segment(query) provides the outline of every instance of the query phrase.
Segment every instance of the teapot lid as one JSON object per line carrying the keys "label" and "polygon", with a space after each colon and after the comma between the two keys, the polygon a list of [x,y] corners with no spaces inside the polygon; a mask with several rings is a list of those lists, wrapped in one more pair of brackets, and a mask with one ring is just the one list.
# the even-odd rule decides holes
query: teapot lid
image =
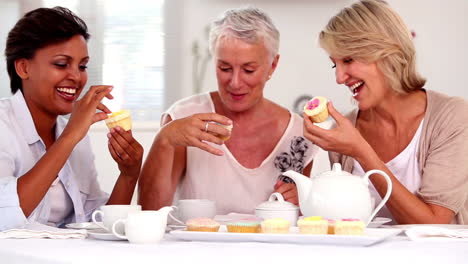
{"label": "teapot lid", "polygon": [[339,163],[334,163],[331,171],[327,171],[320,174],[319,176],[327,176],[331,175],[338,176],[347,176],[352,175],[352,174],[346,171],[342,170],[341,164]]}
{"label": "teapot lid", "polygon": [[277,210],[281,211],[286,210],[298,210],[299,207],[297,206],[292,203],[285,201],[283,197],[280,193],[275,192],[271,194],[268,200],[268,201],[262,203],[256,207],[256,210]]}

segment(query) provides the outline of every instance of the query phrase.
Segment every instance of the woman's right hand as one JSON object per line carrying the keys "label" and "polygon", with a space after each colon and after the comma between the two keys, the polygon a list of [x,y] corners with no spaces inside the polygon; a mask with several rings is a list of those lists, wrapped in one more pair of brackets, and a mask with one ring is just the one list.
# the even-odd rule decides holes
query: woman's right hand
{"label": "woman's right hand", "polygon": [[[100,101],[105,97],[109,99],[113,99],[113,97],[110,93],[113,87],[106,85],[97,85],[95,86],[91,86],[87,93],[79,100],[74,102],[73,109],[68,123],[63,133],[63,134],[71,136],[77,141],[80,141],[87,133],[90,126],[96,122],[106,119],[108,114],[112,112]],[[103,111],[96,113],[97,109]]]}
{"label": "woman's right hand", "polygon": [[304,115],[304,136],[309,140],[320,147],[325,150],[339,153],[353,157],[355,157],[361,153],[363,148],[368,145],[367,143],[360,133],[354,126],[352,122],[336,110],[330,101],[328,104],[328,110],[330,114],[336,121],[336,127],[329,129],[324,129],[312,123],[308,116]]}
{"label": "woman's right hand", "polygon": [[197,147],[210,153],[220,156],[224,154],[221,150],[215,148],[204,142],[205,141],[221,145],[225,142],[221,139],[213,134],[221,136],[230,136],[230,130],[210,122],[216,122],[225,125],[231,125],[232,121],[226,117],[215,113],[200,113],[180,119],[173,120],[162,126],[157,136],[157,140],[160,140],[173,146],[190,146]]}

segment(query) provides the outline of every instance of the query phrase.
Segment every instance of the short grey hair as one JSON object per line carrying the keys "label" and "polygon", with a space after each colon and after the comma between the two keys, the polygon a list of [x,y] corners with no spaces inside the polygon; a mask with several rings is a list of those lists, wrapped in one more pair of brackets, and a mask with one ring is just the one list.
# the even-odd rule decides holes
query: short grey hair
{"label": "short grey hair", "polygon": [[239,8],[226,10],[219,18],[212,22],[209,38],[209,49],[212,55],[214,53],[214,49],[219,38],[223,36],[231,36],[252,44],[259,43],[261,40],[273,58],[278,54],[280,33],[279,32],[268,15],[261,10],[255,7],[248,6]]}

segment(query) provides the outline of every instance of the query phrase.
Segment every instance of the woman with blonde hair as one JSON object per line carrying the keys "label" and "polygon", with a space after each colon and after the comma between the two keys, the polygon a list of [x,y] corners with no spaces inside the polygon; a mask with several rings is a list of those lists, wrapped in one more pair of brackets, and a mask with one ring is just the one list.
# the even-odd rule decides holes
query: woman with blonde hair
{"label": "woman with blonde hair", "polygon": [[[416,72],[415,51],[410,32],[400,17],[386,2],[377,0],[366,0],[357,2],[341,11],[331,19],[319,36],[320,45],[329,55],[334,65],[337,83],[345,85],[357,103],[357,109],[351,112],[346,118],[336,111],[332,104],[328,105],[329,112],[336,121],[336,127],[329,130],[322,129],[312,123],[309,119],[305,119],[305,137],[329,152],[331,163],[340,162],[346,171],[359,175],[371,169],[380,169],[390,175],[393,185],[392,194],[380,216],[386,216],[401,224],[436,223],[449,223],[464,224],[468,223],[468,124],[468,103],[460,98],[450,97],[437,92],[424,89],[425,80]],[[379,175],[372,175],[371,192],[377,203],[386,192],[385,179]]]}

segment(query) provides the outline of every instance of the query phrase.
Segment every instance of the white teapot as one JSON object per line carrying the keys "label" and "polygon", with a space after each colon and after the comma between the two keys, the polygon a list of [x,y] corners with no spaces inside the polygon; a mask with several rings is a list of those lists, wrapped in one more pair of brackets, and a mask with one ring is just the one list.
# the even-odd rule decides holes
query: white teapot
{"label": "white teapot", "polygon": [[[353,175],[341,169],[340,163],[335,163],[332,170],[310,178],[291,170],[284,172],[283,175],[290,177],[296,184],[298,191],[300,209],[304,216],[321,216],[328,219],[341,219],[348,218],[359,219],[368,224],[383,206],[389,198],[392,190],[392,184],[390,178],[385,172],[378,170],[370,170],[362,177]],[[386,179],[387,185],[387,192],[382,200],[374,210],[372,210],[373,203],[368,186],[369,184],[369,176],[375,173],[380,174]]]}

